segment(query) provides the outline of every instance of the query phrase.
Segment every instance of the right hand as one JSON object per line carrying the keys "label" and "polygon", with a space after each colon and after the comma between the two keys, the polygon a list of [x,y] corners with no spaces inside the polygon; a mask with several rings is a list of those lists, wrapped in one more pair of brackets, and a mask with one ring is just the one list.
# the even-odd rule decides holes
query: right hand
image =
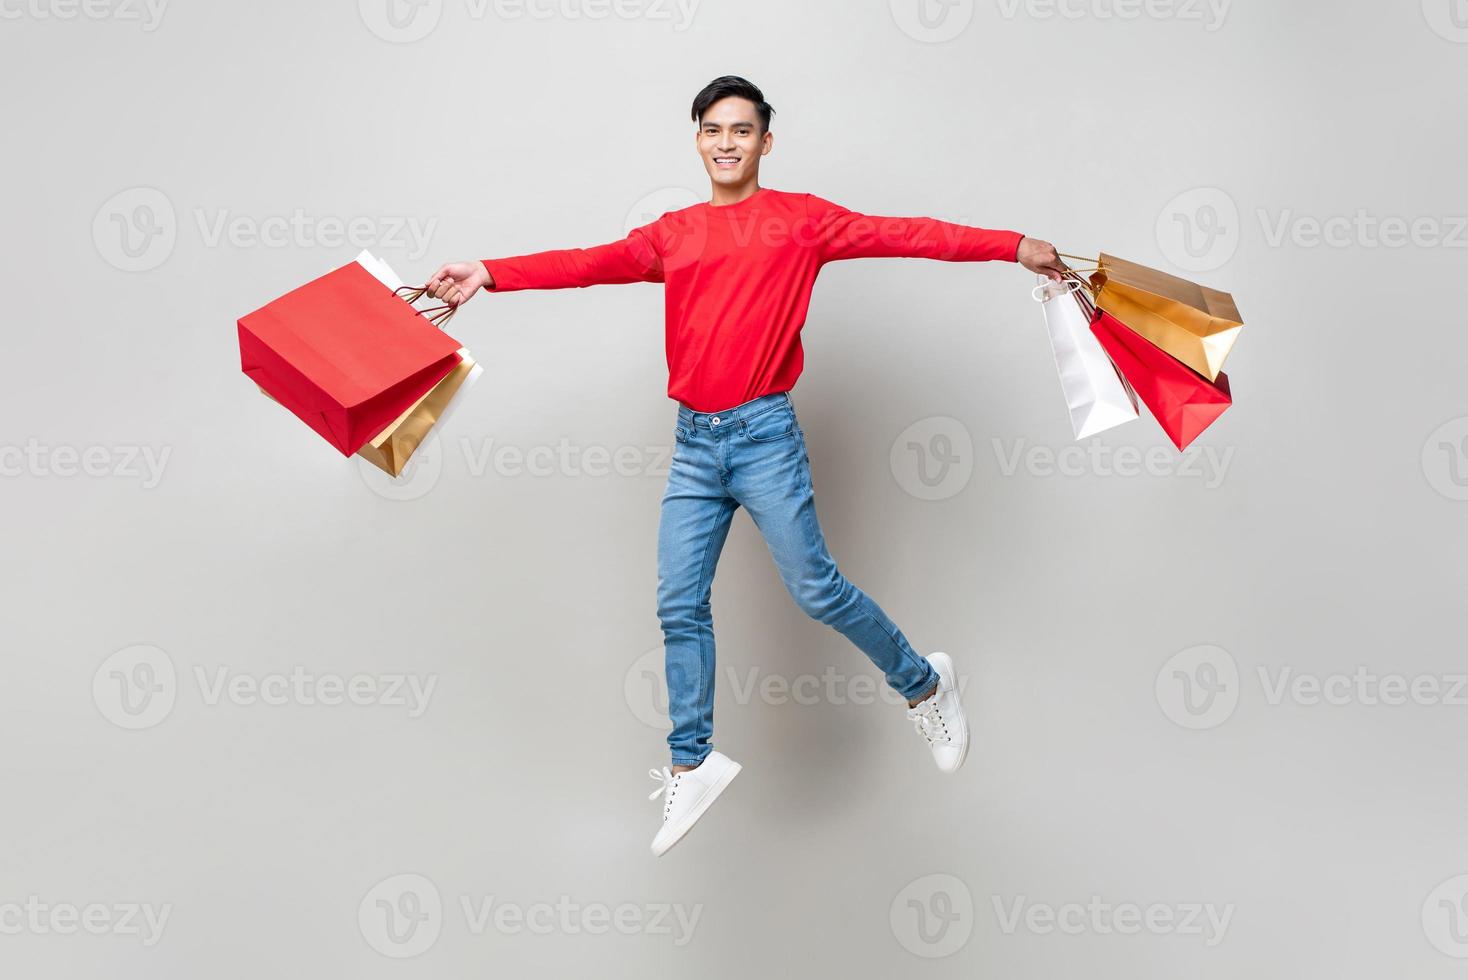
{"label": "right hand", "polygon": [[482,288],[492,288],[493,281],[483,263],[475,261],[445,264],[427,281],[427,295],[445,302],[452,307],[456,307],[470,298]]}
{"label": "right hand", "polygon": [[1062,273],[1070,268],[1063,262],[1056,249],[1050,242],[1028,237],[1023,237],[1018,247],[1017,254],[1018,263],[1029,270],[1046,276],[1053,281],[1062,281]]}

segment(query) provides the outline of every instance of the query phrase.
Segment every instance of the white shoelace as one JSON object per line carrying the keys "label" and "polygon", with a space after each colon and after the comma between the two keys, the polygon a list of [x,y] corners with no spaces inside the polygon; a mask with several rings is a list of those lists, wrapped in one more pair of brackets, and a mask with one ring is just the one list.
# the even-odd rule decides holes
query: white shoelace
{"label": "white shoelace", "polygon": [[666,793],[664,816],[665,821],[670,811],[672,799],[682,773],[674,775],[669,768],[665,767],[660,770],[656,767],[649,770],[649,777],[660,782],[660,786],[649,795],[648,800],[655,800],[658,796]]}
{"label": "white shoelace", "polygon": [[938,705],[938,694],[936,693],[915,707],[908,710],[908,717],[913,719],[915,730],[931,744],[936,741],[951,742],[951,737],[948,733]]}

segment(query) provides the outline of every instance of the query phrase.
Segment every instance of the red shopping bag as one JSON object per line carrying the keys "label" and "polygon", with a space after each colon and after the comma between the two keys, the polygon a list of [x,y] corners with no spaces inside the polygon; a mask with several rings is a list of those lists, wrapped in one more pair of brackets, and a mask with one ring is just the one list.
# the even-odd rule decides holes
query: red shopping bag
{"label": "red shopping bag", "polygon": [[1232,404],[1227,375],[1219,371],[1216,382],[1212,382],[1148,341],[1103,310],[1092,320],[1091,329],[1115,364],[1177,447],[1181,451]]}
{"label": "red shopping bag", "polygon": [[348,457],[352,455],[413,405],[459,364],[459,343],[355,261],[294,290],[237,321],[243,373]]}

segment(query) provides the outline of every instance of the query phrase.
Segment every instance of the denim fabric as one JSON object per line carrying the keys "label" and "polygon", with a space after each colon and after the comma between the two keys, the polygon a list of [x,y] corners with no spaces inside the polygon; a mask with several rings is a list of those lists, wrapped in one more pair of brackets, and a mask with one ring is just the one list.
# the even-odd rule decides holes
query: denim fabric
{"label": "denim fabric", "polygon": [[925,657],[920,656],[878,605],[840,573],[829,553],[817,519],[806,444],[787,391],[766,395],[719,412],[701,413],[679,404],[669,479],[661,506],[658,547],[658,614],[665,637],[665,665],[672,730],[668,739],[674,765],[697,765],[711,750],[715,676],[715,645],[710,598],[715,569],[736,508],[744,506],[765,540],[786,588],[803,612],[847,636],[882,672],[888,684],[910,701],[936,685],[939,676]]}

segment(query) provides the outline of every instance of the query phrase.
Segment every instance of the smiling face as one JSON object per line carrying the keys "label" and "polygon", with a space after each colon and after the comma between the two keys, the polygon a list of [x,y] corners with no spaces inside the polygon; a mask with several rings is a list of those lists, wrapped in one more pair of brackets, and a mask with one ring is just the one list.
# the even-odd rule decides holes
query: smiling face
{"label": "smiling face", "polygon": [[757,182],[759,158],[771,151],[773,136],[770,132],[760,133],[760,120],[754,104],[747,99],[731,96],[713,103],[703,115],[697,135],[697,147],[712,183],[732,188]]}

